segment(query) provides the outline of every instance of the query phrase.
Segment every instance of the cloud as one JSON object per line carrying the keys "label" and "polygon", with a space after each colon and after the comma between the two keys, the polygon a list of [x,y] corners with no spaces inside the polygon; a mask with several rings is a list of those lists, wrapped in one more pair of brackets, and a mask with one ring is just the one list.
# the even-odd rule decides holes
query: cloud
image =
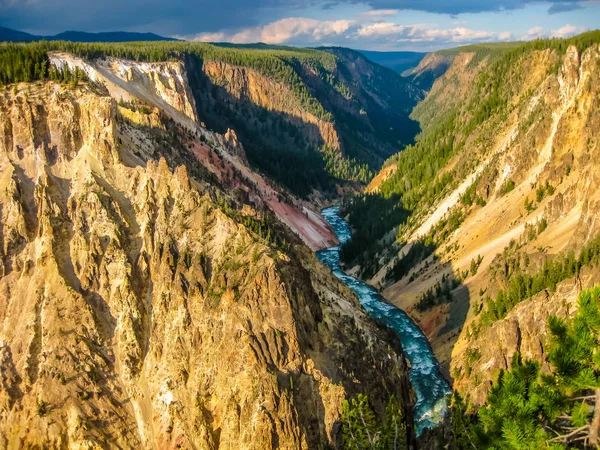
{"label": "cloud", "polygon": [[563,38],[575,35],[580,33],[586,31],[586,27],[578,27],[568,24],[552,32],[552,37]]}
{"label": "cloud", "polygon": [[206,42],[227,41],[237,43],[247,43],[262,42],[270,44],[309,45],[338,45],[356,47],[396,48],[408,45],[414,46],[441,47],[471,43],[507,40],[512,39],[512,34],[506,31],[498,33],[459,27],[444,29],[428,24],[403,25],[392,22],[378,22],[374,23],[345,20],[325,21],[307,18],[298,17],[279,20],[263,26],[253,27],[227,32],[203,33],[193,36],[192,39]]}
{"label": "cloud", "polygon": [[499,33],[469,29],[464,27],[459,27],[448,29],[441,29],[433,28],[427,25],[412,25],[406,26],[388,22],[383,22],[360,27],[356,33],[359,38],[385,38],[391,42],[409,42],[413,43],[426,42],[435,42],[439,44],[483,42],[509,39],[513,36],[508,32]]}
{"label": "cloud", "polygon": [[[228,40],[228,35],[224,32],[207,32],[198,34],[190,39],[201,42],[224,42]],[[178,35],[172,36],[178,39],[189,39],[189,37]]]}
{"label": "cloud", "polygon": [[570,2],[557,2],[552,4],[548,10],[548,14],[556,14],[564,12],[567,12],[575,10],[582,9],[583,7],[580,2]]}
{"label": "cloud", "polygon": [[339,2],[330,2],[323,4],[321,8],[323,10],[331,10],[338,6],[339,6]]}
{"label": "cloud", "polygon": [[389,0],[174,0],[0,0],[0,25],[45,34],[50,34],[71,29],[87,31],[107,31],[111,30],[150,31],[167,35],[190,35],[201,31],[207,33],[228,29],[255,27],[287,17],[301,17],[324,9],[344,11],[344,8],[371,8],[371,21],[375,22],[385,20],[392,11],[413,10],[457,16],[463,13],[473,13],[516,10],[534,4],[549,4],[549,12],[555,14],[583,7],[597,0]]}
{"label": "cloud", "polygon": [[42,34],[51,34],[67,30],[100,31],[122,30],[127,31],[151,31],[166,35],[187,35],[201,31],[208,32],[215,32],[228,27],[251,27],[292,15],[297,11],[310,7],[320,0],[133,0],[0,0],[0,25]]}
{"label": "cloud", "polygon": [[383,36],[398,35],[405,34],[407,31],[412,29],[414,27],[400,25],[393,23],[385,22],[378,23],[361,27],[357,32],[358,36],[364,37]]}
{"label": "cloud", "polygon": [[562,27],[554,30],[544,28],[540,26],[536,26],[528,30],[526,34],[520,37],[521,39],[526,40],[538,39],[551,37],[556,38],[563,38],[575,35],[586,31],[587,29],[584,27],[580,27],[569,24],[567,24]]}
{"label": "cloud", "polygon": [[536,39],[540,38],[547,37],[549,36],[549,32],[542,27],[540,26],[535,26],[537,27],[530,28],[525,35],[524,35],[520,38],[527,40],[532,39]]}
{"label": "cloud", "polygon": [[381,21],[391,16],[393,16],[399,13],[399,10],[395,9],[380,9],[378,10],[373,10],[367,11],[358,15],[358,20],[363,21],[376,22]]}
{"label": "cloud", "polygon": [[448,0],[444,1],[436,0],[345,0],[346,3],[365,3],[375,10],[388,9],[421,11],[454,15],[465,13],[473,13],[507,11],[520,9],[533,4],[545,3],[550,5],[549,13],[556,13],[574,10],[582,7],[582,0],[468,0]]}
{"label": "cloud", "polygon": [[214,41],[227,41],[235,43],[248,43],[261,42],[269,44],[279,44],[286,43],[292,40],[319,42],[326,38],[343,34],[353,26],[354,22],[349,20],[325,21],[315,19],[298,17],[278,20],[267,25],[248,28],[236,32],[230,33],[221,32],[215,33],[202,33],[193,37],[194,40],[207,42]]}

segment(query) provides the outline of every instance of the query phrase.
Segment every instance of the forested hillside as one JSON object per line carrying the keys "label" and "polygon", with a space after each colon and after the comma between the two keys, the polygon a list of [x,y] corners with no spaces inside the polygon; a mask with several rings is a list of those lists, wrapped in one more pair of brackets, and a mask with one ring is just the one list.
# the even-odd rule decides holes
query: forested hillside
{"label": "forested hillside", "polygon": [[474,66],[486,58],[489,61],[497,58],[507,51],[516,48],[522,44],[516,42],[510,42],[506,43],[492,43],[476,44],[440,50],[427,54],[420,60],[418,65],[403,72],[403,76],[416,86],[427,91],[431,89],[435,81],[444,75],[453,62],[455,57],[461,54],[471,53],[475,56],[471,62]]}
{"label": "forested hillside", "polygon": [[[390,416],[389,438],[410,443],[414,441],[412,410],[414,399],[401,346],[396,338],[369,318],[354,294],[331,273],[297,235],[318,234],[318,215],[299,202],[283,200],[284,196],[250,168],[233,129],[219,135],[198,121],[184,61],[138,64],[122,60],[84,61],[65,53],[52,53],[50,65],[46,51],[63,45],[37,44],[24,46],[0,46],[3,82],[0,100],[0,448],[256,448],[343,448],[344,399],[369,397],[369,410],[377,417]],[[308,239],[314,250],[332,244]]]}
{"label": "forested hillside", "polygon": [[578,292],[598,282],[598,227],[595,218],[600,210],[600,185],[597,177],[600,149],[595,130],[600,122],[599,90],[600,86],[600,32],[589,32],[572,38],[543,40],[505,46],[498,52],[459,51],[446,73],[437,80],[427,98],[415,108],[412,116],[424,126],[415,143],[389,159],[364,195],[348,199],[344,208],[357,237],[342,249],[347,266],[358,264],[361,274],[383,290],[384,296],[410,313],[429,336],[435,351],[458,390],[476,404],[484,402],[500,369],[509,369],[514,351],[543,364],[546,353],[545,324],[549,315],[567,317],[575,311]]}
{"label": "forested hillside", "polygon": [[315,190],[333,191],[339,182],[367,182],[385,159],[405,145],[412,142],[419,126],[407,117],[422,93],[393,72],[370,62],[356,52],[331,49],[327,51],[268,46],[216,46],[208,44],[184,42],[86,43],[58,42],[41,42],[29,44],[4,44],[0,45],[1,83],[6,84],[18,81],[33,81],[49,77],[48,52],[65,52],[87,60],[95,60],[109,57],[144,62],[169,61],[184,61],[197,106],[199,118],[216,131],[224,132],[229,128],[235,130],[251,162],[274,179],[301,196],[307,196]]}
{"label": "forested hillside", "polygon": [[460,395],[455,394],[452,411],[453,437],[456,449],[479,448],[595,448],[599,445],[600,421],[600,370],[599,357],[600,321],[600,288],[582,292],[579,298],[577,316],[565,320],[552,315],[547,324],[550,334],[547,359],[550,366],[549,373],[540,371],[540,362],[533,360],[524,360],[518,352],[513,357],[510,370],[500,372],[491,390],[486,404],[475,413],[467,407]]}
{"label": "forested hillside", "polygon": [[[377,226],[385,229],[378,233],[368,233],[369,237],[352,252],[352,256],[375,247],[385,231],[395,230],[405,221],[380,221],[380,217],[386,217],[401,204],[403,208],[415,212],[410,216],[413,220],[459,184],[470,173],[476,162],[465,159],[465,165],[443,170],[451,158],[463,150],[481,125],[487,125],[486,135],[479,138],[490,140],[492,131],[490,119],[499,120],[515,107],[508,104],[516,88],[506,77],[515,61],[532,51],[551,50],[564,52],[570,44],[585,49],[598,41],[598,33],[589,33],[570,40],[544,40],[520,45],[515,48],[515,44],[501,44],[492,52],[488,47],[470,46],[450,50],[444,52],[455,56],[461,53],[468,59],[468,66],[461,70],[462,84],[475,77],[475,87],[470,86],[457,94],[460,89],[457,73],[452,73],[442,81],[438,90],[433,92],[413,110],[412,117],[424,125],[424,131],[417,136],[415,145],[409,146],[386,161],[383,168],[391,168],[390,173],[376,188],[377,194],[370,193],[352,200],[353,206],[348,206],[347,211],[351,216],[351,225],[357,229],[368,227],[370,221],[378,222]],[[377,210],[380,216],[366,215],[355,215],[356,219],[352,220],[353,209],[359,210],[370,199],[378,204]],[[477,202],[482,203],[484,198],[477,198],[475,185],[462,200],[470,205]],[[528,124],[522,123],[520,128],[525,128]],[[352,258],[347,256],[346,262],[351,262]],[[559,70],[556,65],[552,70]],[[535,117],[530,115],[529,121]]]}

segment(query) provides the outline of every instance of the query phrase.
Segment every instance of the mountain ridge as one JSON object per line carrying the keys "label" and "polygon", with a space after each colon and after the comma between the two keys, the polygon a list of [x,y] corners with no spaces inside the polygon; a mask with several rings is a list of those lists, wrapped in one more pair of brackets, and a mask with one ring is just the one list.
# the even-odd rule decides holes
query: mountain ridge
{"label": "mountain ridge", "polygon": [[420,61],[430,53],[428,52],[400,51],[383,51],[361,50],[357,49],[355,50],[361,53],[370,60],[385,67],[389,68],[400,74],[401,74],[419,65]]}
{"label": "mountain ridge", "polygon": [[426,91],[430,90],[437,79],[444,75],[452,64],[456,56],[469,53],[474,55],[473,63],[478,63],[482,59],[487,58],[492,60],[500,57],[505,53],[523,44],[519,42],[500,42],[498,43],[493,43],[473,44],[445,49],[439,50],[427,54],[420,60],[419,64],[402,72],[402,76],[411,81],[412,83]]}
{"label": "mountain ridge", "polygon": [[[347,49],[338,55],[320,50],[270,46],[258,49],[251,46],[234,46],[222,47],[204,43],[177,42],[97,43],[40,42],[23,47],[18,44],[5,44],[7,74],[15,74],[21,80],[36,79],[43,65],[47,71],[46,53],[62,51],[89,61],[111,58],[128,59],[135,62],[184,61],[190,72],[190,81],[201,119],[222,134],[233,128],[244,146],[251,163],[296,194],[304,198],[317,195],[321,192],[335,194],[340,185],[358,185],[366,182],[383,161],[405,144],[412,142],[419,126],[407,116],[421,97],[421,92],[392,71],[370,62],[359,53]],[[11,58],[12,51],[32,52],[37,61]]]}
{"label": "mountain ridge", "polygon": [[144,33],[140,32],[125,32],[121,31],[109,32],[100,32],[66,31],[53,35],[46,36],[40,35],[36,35],[4,27],[0,27],[0,42],[4,41],[13,42],[25,42],[46,40],[51,41],[91,42],[118,42],[141,41],[177,41],[178,39],[162,36],[149,32]]}
{"label": "mountain ridge", "polygon": [[[365,278],[383,290],[383,296],[418,320],[458,391],[476,404],[484,403],[492,381],[500,369],[509,369],[512,352],[522,350],[525,357],[543,358],[544,353],[533,351],[539,343],[537,331],[544,329],[547,315],[535,309],[551,297],[553,314],[565,314],[559,303],[575,304],[579,291],[596,284],[595,239],[599,232],[593,219],[598,203],[597,182],[591,164],[599,148],[591,130],[598,119],[598,106],[593,94],[597,91],[599,32],[590,32],[569,39],[537,41],[522,44],[493,59],[484,54],[477,59],[471,50],[457,54],[447,72],[437,79],[425,100],[412,112],[425,128],[417,143],[389,160],[369,188],[369,194],[354,199],[345,209],[360,239],[368,235],[371,214],[385,218],[384,225],[377,233],[377,242],[357,240],[346,248],[347,264],[360,263]],[[584,254],[580,278],[573,280],[575,272],[557,267]],[[499,348],[488,346],[488,340],[498,342]],[[400,204],[410,212],[397,211]]]}

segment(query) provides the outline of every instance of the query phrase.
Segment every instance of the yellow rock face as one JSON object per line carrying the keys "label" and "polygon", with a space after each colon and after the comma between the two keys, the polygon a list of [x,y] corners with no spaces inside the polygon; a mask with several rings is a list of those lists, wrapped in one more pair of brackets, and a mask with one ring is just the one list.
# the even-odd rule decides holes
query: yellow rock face
{"label": "yellow rock face", "polygon": [[[369,321],[353,294],[339,283],[293,235],[288,237],[293,247],[284,255],[221,211],[213,200],[217,189],[191,176],[185,167],[170,168],[165,159],[151,160],[166,135],[158,116],[119,112],[115,98],[99,97],[82,87],[71,90],[49,83],[37,86],[21,84],[15,96],[12,89],[0,91],[0,425],[0,448],[44,447],[53,448],[99,448],[105,445],[124,448],[187,448],[212,449],[317,448],[340,445],[339,422],[343,398],[367,391],[376,405],[383,405],[392,392],[402,399],[410,418],[411,392],[400,347],[389,348],[390,336]],[[201,163],[175,145],[167,157],[190,161],[188,168]]]}
{"label": "yellow rock face", "polygon": [[[477,403],[482,403],[499,370],[508,368],[514,351],[519,351],[526,357],[543,361],[547,318],[552,314],[563,316],[574,314],[579,291],[600,282],[597,268],[582,272],[580,278],[567,280],[553,293],[541,293],[519,305],[504,318],[488,328],[476,329],[478,314],[487,297],[495,298],[498,290],[506,288],[510,281],[510,261],[519,261],[529,274],[541,267],[545,259],[570,251],[577,253],[582,246],[600,234],[600,223],[597,219],[600,209],[600,147],[597,132],[600,121],[600,49],[597,44],[580,53],[573,45],[563,52],[548,49],[528,51],[513,60],[503,76],[508,86],[506,106],[502,113],[492,114],[465,137],[460,127],[455,131],[463,143],[453,158],[438,173],[454,173],[456,181],[429,209],[415,211],[414,227],[401,239],[409,243],[424,236],[456,207],[462,212],[464,220],[444,238],[433,256],[418,264],[401,280],[385,286],[388,264],[370,281],[385,287],[384,296],[394,304],[407,310],[420,324],[430,339],[433,348],[448,375],[454,378],[454,387]],[[414,114],[426,127],[452,108],[457,108],[461,118],[467,121],[473,113],[468,108],[478,74],[489,66],[489,59],[472,60],[472,53],[458,54],[444,76],[437,80],[427,98],[415,108]],[[460,286],[453,291],[453,300],[419,312],[415,305],[426,291],[453,274],[460,278]],[[474,184],[482,202],[463,205],[461,196]],[[385,168],[370,189],[375,191],[393,169]],[[471,268],[479,256],[483,258],[474,274]],[[543,219],[546,223],[542,232],[536,231]],[[406,247],[397,249],[396,256],[407,252]],[[510,179],[511,189],[502,190]]]}

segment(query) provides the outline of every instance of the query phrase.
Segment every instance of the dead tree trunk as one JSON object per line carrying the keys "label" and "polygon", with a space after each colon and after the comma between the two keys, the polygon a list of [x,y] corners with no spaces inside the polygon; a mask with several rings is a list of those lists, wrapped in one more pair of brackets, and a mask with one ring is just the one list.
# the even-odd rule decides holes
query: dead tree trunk
{"label": "dead tree trunk", "polygon": [[595,398],[594,413],[592,421],[590,425],[589,438],[589,444],[594,447],[598,447],[599,440],[600,416],[600,389],[596,389],[595,394]]}

